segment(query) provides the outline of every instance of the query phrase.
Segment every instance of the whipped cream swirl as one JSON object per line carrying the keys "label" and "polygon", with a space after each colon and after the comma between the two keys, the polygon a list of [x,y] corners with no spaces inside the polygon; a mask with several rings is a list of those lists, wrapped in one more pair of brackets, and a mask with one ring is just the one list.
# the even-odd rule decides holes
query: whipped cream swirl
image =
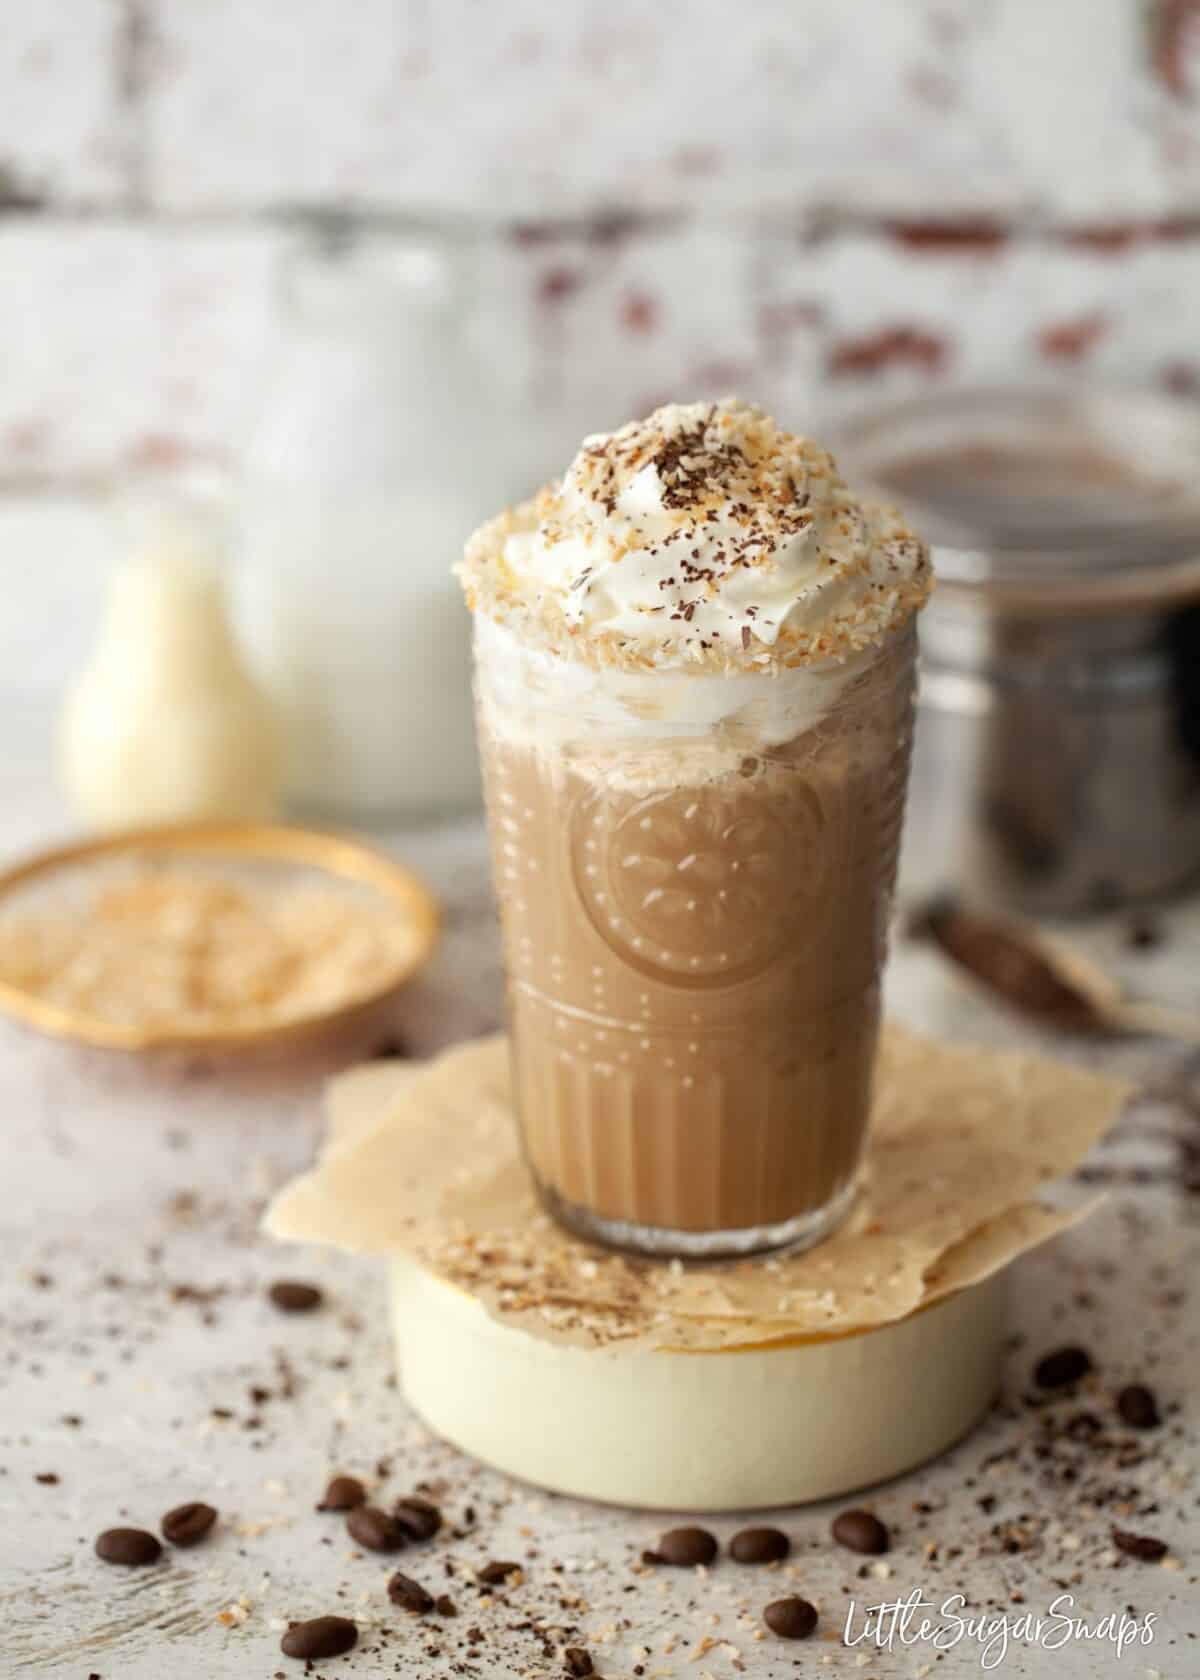
{"label": "whipped cream swirl", "polygon": [[464,576],[485,611],[497,611],[507,594],[563,628],[576,645],[604,642],[613,657],[638,656],[650,662],[758,663],[843,658],[876,642],[923,601],[929,587],[927,550],[893,512],[862,503],[846,488],[829,453],[807,439],[785,432],[760,410],[733,400],[710,404],[670,405],[611,434],[588,437],[563,477],[526,506],[479,532],[468,552]]}

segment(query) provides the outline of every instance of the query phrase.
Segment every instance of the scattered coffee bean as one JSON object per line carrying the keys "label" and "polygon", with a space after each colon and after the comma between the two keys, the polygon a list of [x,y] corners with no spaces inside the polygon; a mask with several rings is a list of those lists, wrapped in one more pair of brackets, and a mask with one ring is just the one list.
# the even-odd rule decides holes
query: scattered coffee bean
{"label": "scattered coffee bean", "polygon": [[433,1610],[435,1601],[432,1595],[415,1580],[398,1571],[389,1580],[387,1584],[388,1596],[392,1603],[413,1614],[426,1614]]}
{"label": "scattered coffee bean", "polygon": [[133,1528],[119,1527],[104,1531],[97,1538],[94,1544],[95,1554],[107,1563],[131,1567],[147,1565],[158,1560],[163,1550],[157,1537],[150,1532]]}
{"label": "scattered coffee bean", "polygon": [[1047,1389],[1060,1388],[1077,1382],[1092,1369],[1092,1361],[1086,1351],[1078,1347],[1070,1346],[1053,1351],[1042,1358],[1035,1367],[1034,1380],[1039,1387]]}
{"label": "scattered coffee bean", "polygon": [[772,1527],[753,1527],[741,1531],[733,1537],[729,1547],[730,1553],[736,1562],[747,1564],[766,1564],[782,1560],[788,1556],[790,1551],[790,1539],[782,1531]]}
{"label": "scattered coffee bean", "polygon": [[1156,1562],[1165,1556],[1168,1550],[1167,1544],[1159,1538],[1139,1535],[1114,1527],[1111,1532],[1114,1545],[1122,1552],[1141,1561]]}
{"label": "scattered coffee bean", "polygon": [[442,1525],[442,1516],[438,1507],[422,1497],[411,1495],[398,1500],[393,1507],[393,1516],[412,1541],[425,1541],[436,1535]]}
{"label": "scattered coffee bean", "polygon": [[174,1508],[163,1516],[160,1526],[164,1538],[173,1545],[179,1547],[190,1547],[196,1545],[208,1535],[217,1519],[217,1510],[206,1503],[195,1501],[186,1503]]}
{"label": "scattered coffee bean", "polygon": [[365,1549],[381,1552],[392,1552],[403,1548],[407,1543],[407,1535],[396,1520],[382,1509],[367,1504],[351,1509],[346,1520],[346,1527],[351,1537]]}
{"label": "scattered coffee bean", "polygon": [[326,1615],[290,1625],[281,1640],[281,1649],[284,1655],[302,1660],[313,1661],[345,1654],[356,1645],[359,1631],[354,1621],[338,1616]]}
{"label": "scattered coffee bean", "polygon": [[860,1509],[851,1509],[838,1515],[832,1525],[833,1539],[846,1548],[866,1555],[878,1555],[888,1551],[890,1544],[889,1532],[883,1522],[871,1513]]}
{"label": "scattered coffee bean", "polygon": [[667,1532],[661,1537],[657,1549],[657,1558],[668,1565],[682,1567],[711,1564],[717,1556],[718,1546],[716,1538],[709,1531],[696,1527],[682,1527]]}
{"label": "scattered coffee bean", "polygon": [[594,1673],[592,1660],[587,1650],[580,1647],[567,1647],[563,1653],[563,1671],[572,1680],[585,1680]]}
{"label": "scattered coffee bean", "polygon": [[479,1570],[477,1578],[481,1583],[489,1585],[502,1585],[508,1583],[511,1577],[522,1573],[522,1567],[519,1563],[510,1561],[493,1561],[488,1563]]}
{"label": "scattered coffee bean", "polygon": [[1128,1426],[1138,1429],[1152,1429],[1158,1427],[1161,1421],[1156,1398],[1152,1390],[1142,1384],[1129,1384],[1118,1393],[1116,1404],[1119,1415]]}
{"label": "scattered coffee bean", "polygon": [[768,1628],[779,1637],[787,1639],[801,1639],[809,1637],[817,1626],[818,1612],[810,1602],[798,1596],[792,1596],[770,1603],[764,1611],[763,1618]]}
{"label": "scattered coffee bean", "polygon": [[1131,918],[1126,927],[1126,943],[1130,949],[1138,951],[1148,951],[1158,948],[1163,942],[1163,934],[1161,926],[1154,918],[1145,913]]}
{"label": "scattered coffee bean", "polygon": [[53,1472],[44,1472],[36,1474],[34,1479],[38,1484],[43,1485],[51,1486],[59,1484],[60,1478],[58,1474]]}
{"label": "scattered coffee bean", "polygon": [[279,1310],[286,1313],[304,1313],[317,1309],[323,1302],[323,1292],[317,1287],[307,1283],[291,1280],[281,1280],[271,1285],[268,1293],[271,1303]]}
{"label": "scattered coffee bean", "polygon": [[444,1617],[453,1617],[458,1614],[457,1607],[453,1600],[447,1595],[441,1595],[436,1599],[435,1606],[438,1614]]}
{"label": "scattered coffee bean", "polygon": [[330,1480],[321,1501],[315,1508],[319,1511],[327,1511],[340,1512],[349,1511],[363,1504],[366,1499],[366,1491],[361,1481],[354,1477],[339,1475]]}

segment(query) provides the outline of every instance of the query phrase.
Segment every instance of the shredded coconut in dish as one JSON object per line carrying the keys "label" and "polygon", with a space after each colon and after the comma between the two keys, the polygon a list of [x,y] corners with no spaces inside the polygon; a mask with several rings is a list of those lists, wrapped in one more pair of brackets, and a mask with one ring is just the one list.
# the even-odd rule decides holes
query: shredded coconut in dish
{"label": "shredded coconut in dish", "polygon": [[0,980],[48,1002],[117,1025],[188,1030],[275,1025],[302,1020],[370,995],[408,964],[418,941],[412,926],[372,898],[329,887],[300,885],[275,892],[246,888],[218,878],[174,870],[146,872],[106,886],[86,902],[0,921]]}

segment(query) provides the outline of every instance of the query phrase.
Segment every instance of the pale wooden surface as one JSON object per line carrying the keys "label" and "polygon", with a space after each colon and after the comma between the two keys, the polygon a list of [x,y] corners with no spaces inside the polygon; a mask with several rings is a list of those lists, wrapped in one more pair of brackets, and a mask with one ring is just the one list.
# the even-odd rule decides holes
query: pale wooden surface
{"label": "pale wooden surface", "polygon": [[[878,1491],[874,1505],[899,1531],[886,1574],[855,1580],[859,1560],[828,1548],[828,1507],[789,1512],[781,1519],[797,1540],[798,1586],[724,1563],[706,1583],[675,1571],[639,1578],[629,1566],[662,1526],[653,1518],[542,1497],[474,1467],[426,1436],[392,1386],[378,1267],[322,1253],[281,1252],[256,1234],[265,1197],[308,1161],[320,1130],[320,1069],[219,1071],[192,1064],[150,1074],[136,1062],[80,1054],[0,1029],[0,1673],[114,1680],[241,1680],[302,1671],[278,1654],[285,1620],[342,1608],[364,1622],[363,1646],[320,1673],[420,1676],[558,1673],[527,1629],[495,1634],[531,1614],[562,1622],[552,1584],[566,1582],[593,1606],[579,1618],[602,1675],[731,1675],[976,1673],[977,1651],[844,1649],[837,1639],[796,1647],[752,1638],[758,1609],[783,1590],[801,1590],[821,1604],[824,1632],[836,1636],[851,1592],[863,1603],[923,1586],[938,1600],[961,1588],[978,1604],[1019,1592],[1041,1612],[1078,1567],[1077,1612],[1095,1618],[1129,1604],[1162,1617],[1154,1644],[1117,1660],[1108,1646],[1011,1650],[1000,1672],[1010,1676],[1195,1675],[1197,1516],[1197,1203],[1166,1182],[1119,1189],[1085,1229],[1020,1265],[1014,1287],[1014,1342],[1005,1402],[972,1440],[935,1466]],[[446,1541],[403,1565],[426,1580],[446,1559],[529,1558],[529,1581],[504,1610],[478,1608],[471,1588],[449,1586],[465,1612],[436,1637],[386,1604],[387,1560],[351,1556],[338,1521],[311,1511],[330,1469],[372,1473],[381,1456],[391,1460],[390,1493],[441,1480],[448,1512],[477,1507],[478,1536]],[[437,967],[404,1004],[400,1026],[417,1053],[494,1024],[500,977],[481,832],[472,822],[393,840],[446,898],[449,928]],[[1079,1406],[1109,1419],[1114,1388],[1140,1375],[1182,1408],[1156,1436],[1154,1461],[1120,1470],[1096,1458],[1074,1485],[1046,1486],[1031,1447],[1038,1419],[1017,1407],[1034,1355],[1068,1340],[1090,1348],[1101,1375]],[[0,853],[6,858],[65,829],[48,770],[49,692],[31,681],[26,706],[15,704],[21,672],[9,666],[0,765]],[[901,944],[890,977],[892,1008],[910,1023],[956,1036],[1029,1042],[1027,1030],[975,997],[929,954]],[[150,1571],[117,1572],[92,1557],[94,1533],[121,1520],[152,1526],[169,1505],[208,1497],[224,1514],[215,1539]],[[1193,908],[1155,955],[1129,954],[1114,923],[1083,941],[1146,991],[1194,1005],[1200,920]],[[1174,1177],[1185,1118],[1164,1103],[1143,1102],[1104,1157]],[[1110,1562],[1109,1513],[1093,1500],[1119,1483],[1155,1509],[1118,1521],[1169,1540],[1181,1568]],[[316,1279],[328,1290],[328,1307],[311,1318],[282,1318],[263,1301],[264,1286],[283,1274]],[[1166,1046],[1137,1045],[1106,1055],[1108,1064],[1159,1083],[1200,1062]],[[988,1536],[992,1523],[1026,1516],[1041,1550],[1008,1556]],[[691,1660],[703,1636],[731,1641]],[[476,1622],[487,1637],[474,1649],[464,1639]],[[1018,1444],[1019,1464],[988,1459]],[[975,1501],[990,1493],[998,1503],[986,1517]],[[254,1405],[252,1384],[272,1393]]]}

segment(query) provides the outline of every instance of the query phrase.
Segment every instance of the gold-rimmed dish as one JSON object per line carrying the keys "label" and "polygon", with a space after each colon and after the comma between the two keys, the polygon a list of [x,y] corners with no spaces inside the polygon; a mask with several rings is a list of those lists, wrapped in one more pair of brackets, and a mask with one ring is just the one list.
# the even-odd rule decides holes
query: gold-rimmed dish
{"label": "gold-rimmed dish", "polygon": [[217,1019],[173,1018],[119,1019],[104,1010],[61,1001],[0,971],[0,1012],[37,1031],[78,1044],[119,1051],[201,1050],[235,1052],[318,1043],[343,1028],[384,1016],[400,990],[427,962],[437,941],[440,916],[436,900],[419,878],[388,855],[348,835],[283,825],[188,825],[142,830],[86,840],[45,850],[0,872],[0,934],[7,919],[85,906],[108,885],[176,870],[250,889],[263,886],[276,893],[293,886],[318,887],[331,894],[344,892],[360,914],[364,905],[396,924],[395,950],[366,977],[349,978],[344,990],[283,1018],[264,1019],[262,1010],[227,1010]]}

